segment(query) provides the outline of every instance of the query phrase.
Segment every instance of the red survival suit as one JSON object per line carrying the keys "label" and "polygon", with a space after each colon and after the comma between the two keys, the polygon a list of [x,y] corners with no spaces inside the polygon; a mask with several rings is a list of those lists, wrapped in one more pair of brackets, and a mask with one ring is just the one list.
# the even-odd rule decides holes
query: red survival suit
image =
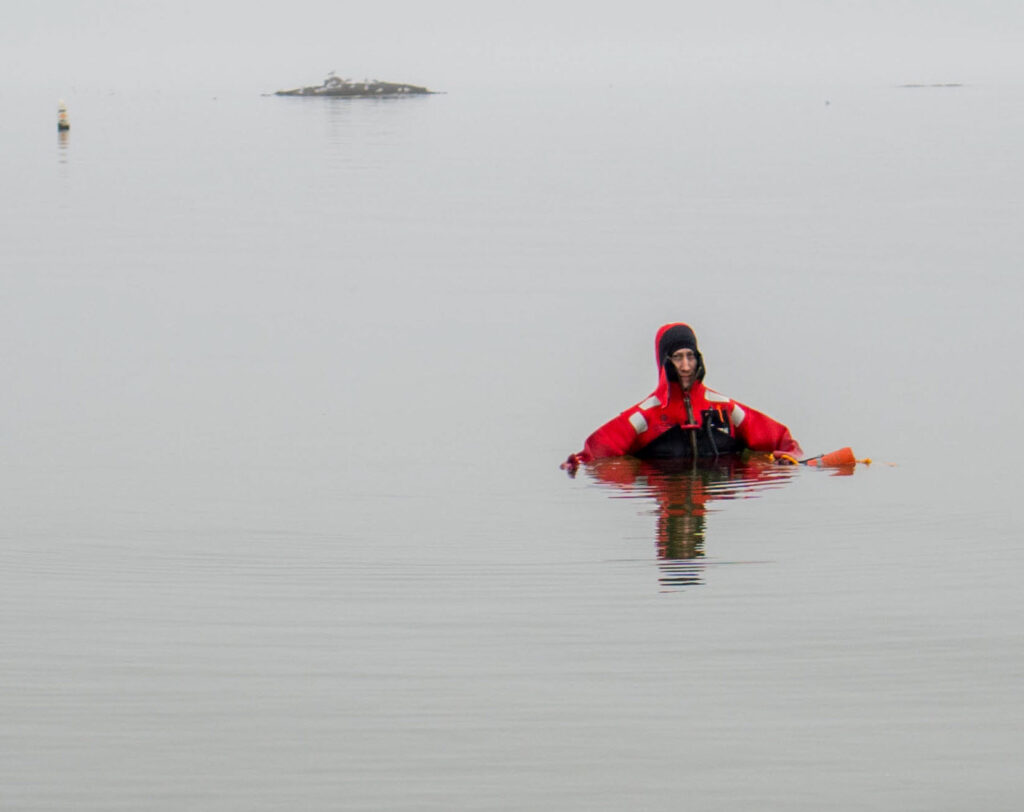
{"label": "red survival suit", "polygon": [[659,376],[658,387],[648,398],[626,410],[602,426],[587,438],[583,451],[569,457],[563,467],[574,469],[580,464],[607,457],[627,455],[650,459],[668,459],[684,457],[713,458],[727,454],[735,454],[747,449],[764,452],[781,452],[798,458],[803,452],[785,425],[703,385],[703,361],[698,352],[700,363],[697,379],[687,392],[682,389],[670,364],[666,362],[663,339],[668,331],[681,328],[693,335],[686,324],[674,323],[662,326],[657,333],[655,345]]}

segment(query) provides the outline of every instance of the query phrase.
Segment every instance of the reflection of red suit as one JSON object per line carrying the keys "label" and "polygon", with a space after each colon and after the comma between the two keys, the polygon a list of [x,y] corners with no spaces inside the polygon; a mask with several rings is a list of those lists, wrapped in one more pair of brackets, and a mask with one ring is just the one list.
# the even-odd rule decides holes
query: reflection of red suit
{"label": "reflection of red suit", "polygon": [[591,434],[577,458],[581,462],[626,454],[665,458],[683,456],[714,457],[747,449],[766,452],[781,452],[802,457],[802,451],[785,426],[764,414],[716,392],[698,380],[685,392],[676,381],[669,381],[658,349],[663,334],[675,324],[662,326],[658,332],[655,343],[659,372],[658,387],[648,398],[626,410]]}
{"label": "reflection of red suit", "polygon": [[657,546],[659,558],[667,560],[693,559],[703,556],[708,502],[756,497],[764,488],[784,483],[793,476],[795,468],[773,465],[765,458],[753,458],[743,461],[735,457],[695,466],[692,461],[658,462],[646,461],[630,457],[600,459],[588,468],[589,473],[600,483],[651,497],[657,504]]}

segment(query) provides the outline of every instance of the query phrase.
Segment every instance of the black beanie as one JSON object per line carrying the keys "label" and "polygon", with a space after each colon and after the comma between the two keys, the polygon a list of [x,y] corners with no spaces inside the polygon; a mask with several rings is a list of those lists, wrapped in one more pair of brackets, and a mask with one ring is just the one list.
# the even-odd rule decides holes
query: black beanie
{"label": "black beanie", "polygon": [[663,359],[670,356],[680,349],[690,349],[695,353],[699,353],[696,337],[693,331],[688,325],[679,324],[670,328],[662,335],[659,345],[660,354]]}

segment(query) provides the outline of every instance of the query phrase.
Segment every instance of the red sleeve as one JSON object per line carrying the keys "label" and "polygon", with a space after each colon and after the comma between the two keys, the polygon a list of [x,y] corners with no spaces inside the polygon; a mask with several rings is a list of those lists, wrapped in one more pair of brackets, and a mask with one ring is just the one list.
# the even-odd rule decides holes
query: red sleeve
{"label": "red sleeve", "polygon": [[751,450],[766,452],[781,452],[799,457],[804,453],[790,433],[787,427],[763,413],[741,404],[734,402],[734,406],[742,410],[743,414],[742,418],[736,426],[736,433]]}
{"label": "red sleeve", "polygon": [[586,440],[583,451],[579,455],[581,461],[586,462],[602,458],[626,455],[635,450],[638,436],[637,432],[627,415],[636,410],[636,406],[609,421],[591,434]]}

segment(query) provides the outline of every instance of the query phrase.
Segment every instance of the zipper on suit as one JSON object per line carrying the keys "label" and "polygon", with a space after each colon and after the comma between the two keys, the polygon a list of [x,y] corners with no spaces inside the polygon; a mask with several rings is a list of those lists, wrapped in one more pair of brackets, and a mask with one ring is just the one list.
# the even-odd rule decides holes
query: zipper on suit
{"label": "zipper on suit", "polygon": [[[692,427],[695,423],[689,392],[688,390],[683,390],[683,395],[687,418],[688,425]],[[693,458],[695,462],[698,456],[696,433],[695,429],[689,428],[690,437]]]}

